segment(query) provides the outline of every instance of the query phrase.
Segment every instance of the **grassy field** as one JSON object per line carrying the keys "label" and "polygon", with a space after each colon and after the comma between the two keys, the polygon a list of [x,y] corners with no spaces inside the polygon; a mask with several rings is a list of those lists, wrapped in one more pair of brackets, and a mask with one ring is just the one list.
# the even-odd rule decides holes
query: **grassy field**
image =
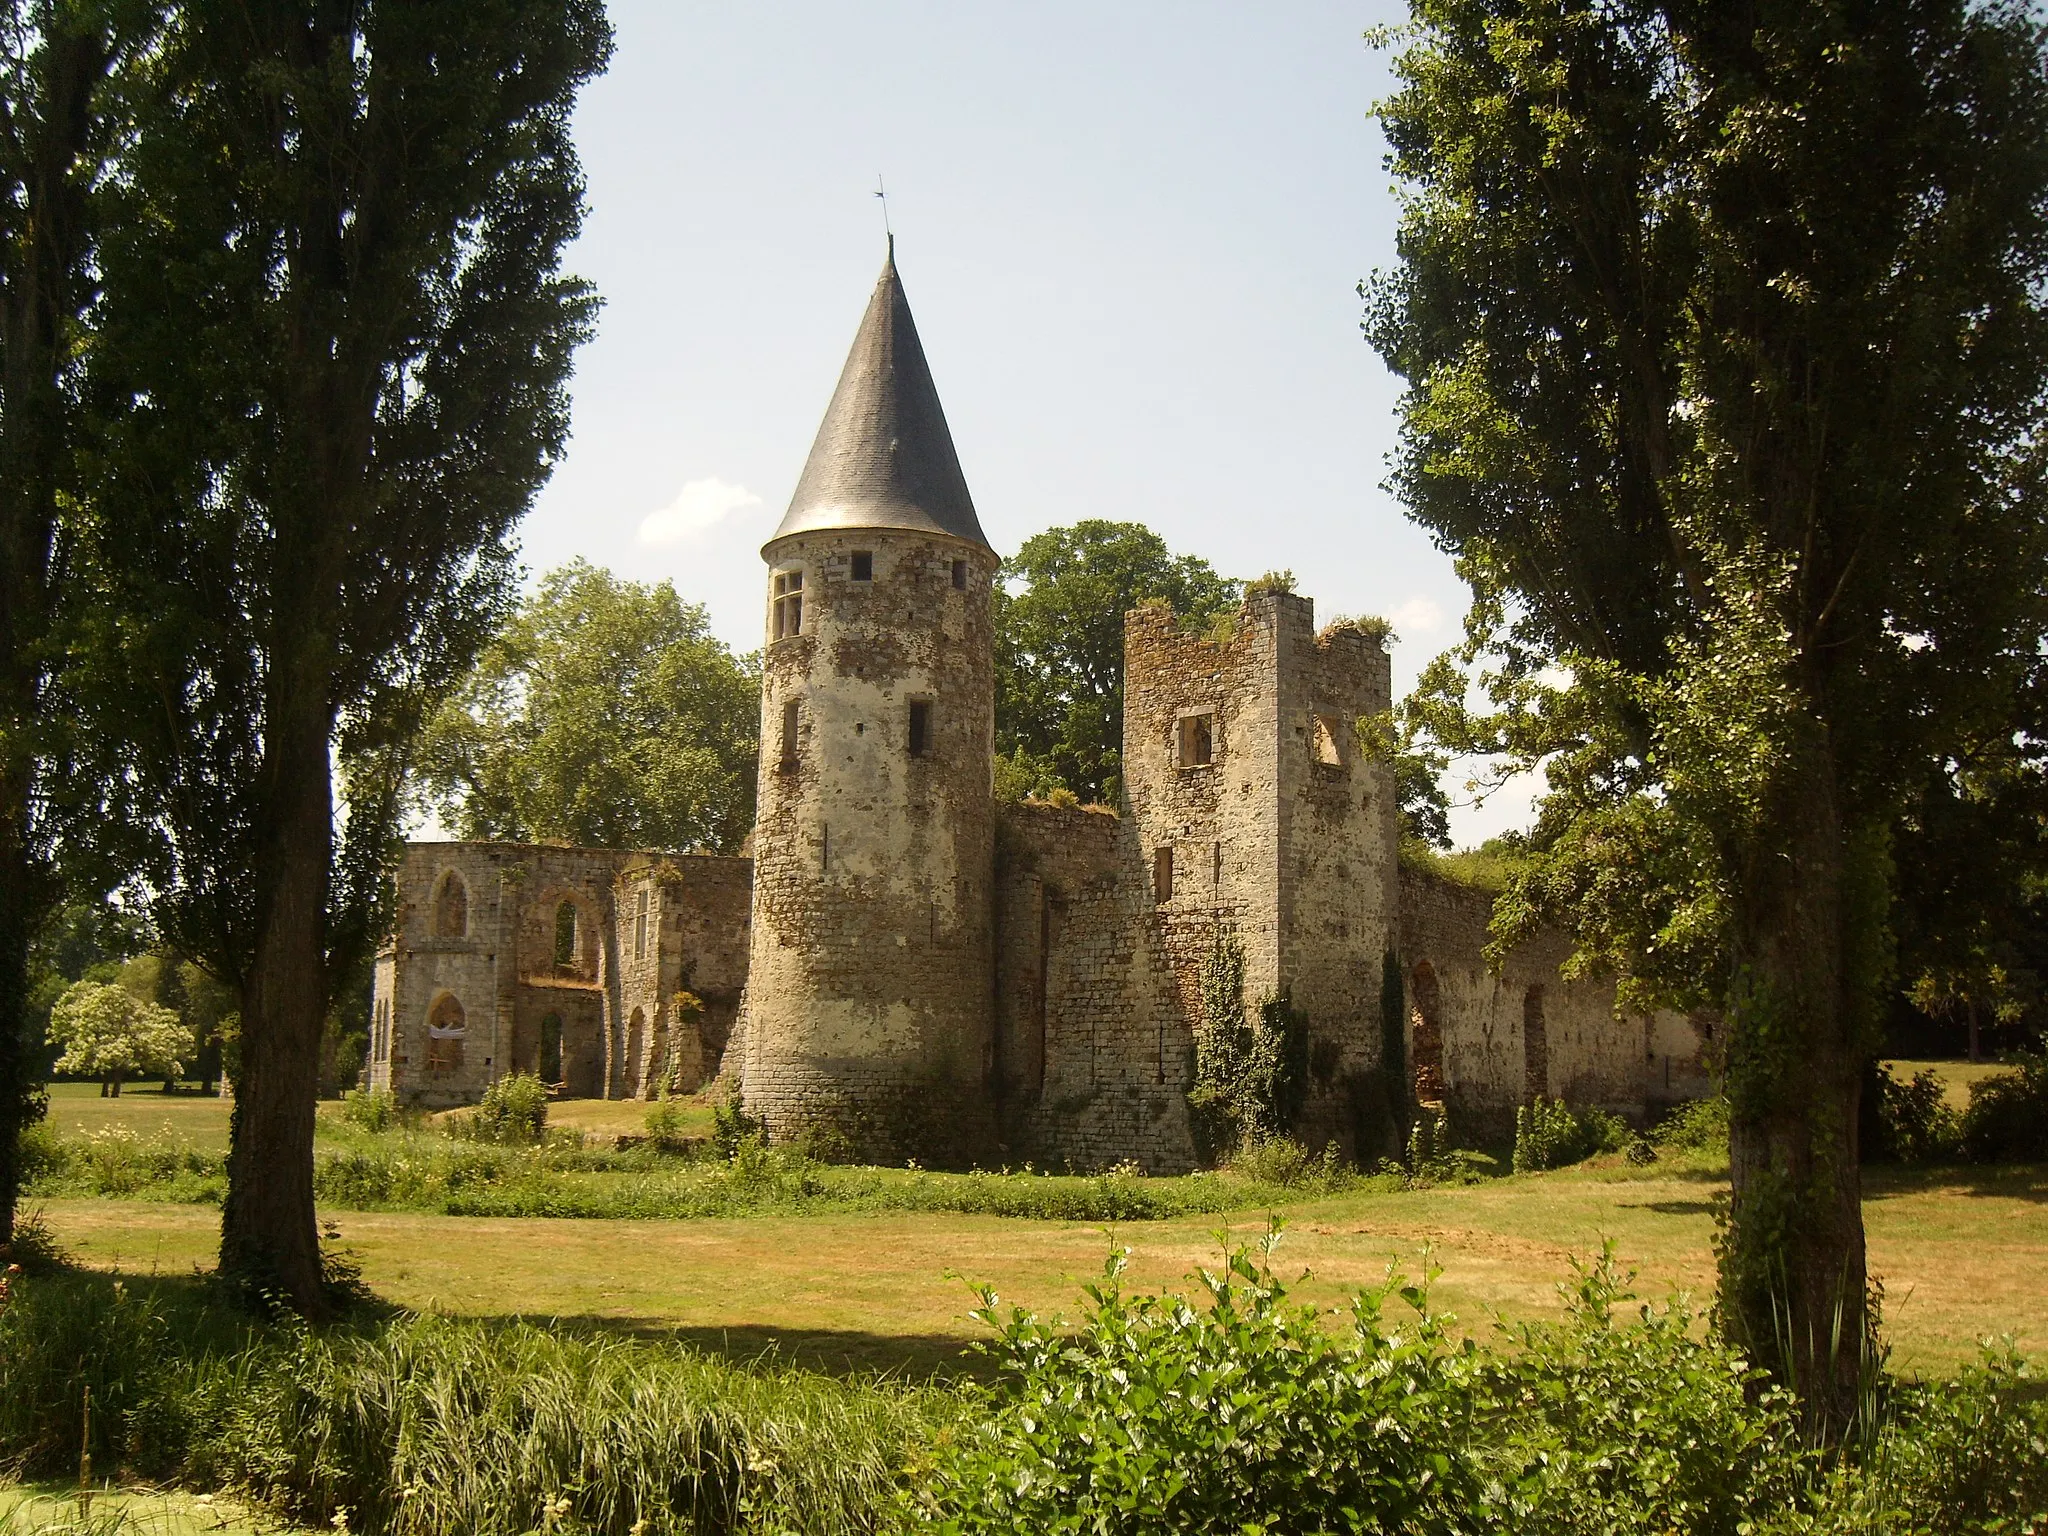
{"label": "grassy field", "polygon": [[[452,1216],[405,1210],[324,1213],[378,1293],[406,1307],[479,1317],[541,1317],[649,1334],[675,1332],[741,1357],[772,1349],[811,1366],[925,1371],[954,1369],[975,1333],[969,1284],[993,1284],[1004,1297],[1047,1312],[1071,1306],[1078,1284],[1098,1271],[1112,1242],[1131,1247],[1133,1280],[1170,1288],[1216,1255],[1219,1229],[1243,1239],[1264,1228],[1264,1207],[1105,1227],[1101,1224],[925,1210],[766,1212],[675,1221]],[[1397,1263],[1414,1275],[1428,1262],[1441,1267],[1437,1296],[1470,1328],[1550,1313],[1572,1262],[1612,1239],[1649,1296],[1712,1290],[1714,1205],[1725,1193],[1725,1171],[1695,1154],[1636,1169],[1615,1156],[1561,1172],[1428,1190],[1365,1190],[1288,1202],[1284,1266],[1310,1272],[1304,1295],[1332,1306]],[[1886,1326],[1901,1369],[1944,1373],[1972,1355],[1977,1338],[2013,1332],[2032,1353],[2048,1353],[2048,1169],[1869,1170],[1866,1208],[1871,1268],[1884,1281]],[[219,1217],[211,1206],[127,1199],[57,1198],[42,1203],[57,1240],[85,1264],[131,1273],[188,1274],[211,1264]],[[216,1149],[226,1137],[223,1101],[139,1093],[102,1101],[89,1084],[55,1088],[51,1119],[69,1137],[125,1127],[140,1135]],[[553,1106],[552,1120],[601,1137],[639,1131],[646,1105],[582,1101]]]}
{"label": "grassy field", "polygon": [[[1090,1225],[939,1213],[761,1216],[676,1222],[468,1218],[406,1213],[337,1212],[330,1219],[377,1292],[404,1306],[461,1315],[547,1317],[649,1333],[676,1331],[733,1355],[778,1348],[807,1365],[925,1370],[950,1367],[977,1330],[968,1318],[970,1280],[1041,1311],[1070,1307],[1078,1283],[1098,1270],[1111,1242],[1130,1246],[1136,1283],[1169,1287],[1215,1256],[1218,1229],[1246,1238],[1264,1228],[1263,1211],[1131,1224],[1110,1232]],[[1571,1262],[1612,1238],[1649,1295],[1712,1289],[1712,1204],[1726,1184],[1704,1169],[1674,1175],[1611,1164],[1440,1190],[1346,1194],[1289,1210],[1283,1267],[1312,1272],[1303,1296],[1333,1305],[1396,1262],[1417,1274],[1426,1254],[1442,1269],[1437,1295],[1471,1329],[1484,1329],[1495,1312],[1512,1319],[1551,1313]],[[1902,1370],[1944,1373],[1972,1355],[1978,1337],[2013,1332],[2032,1353],[2048,1352],[2048,1169],[2012,1169],[1972,1173],[1873,1171],[1866,1211],[1872,1268],[1886,1282],[1886,1328]],[[87,1264],[134,1273],[183,1274],[211,1263],[218,1218],[209,1207],[86,1198],[48,1202],[46,1216],[59,1241]]]}

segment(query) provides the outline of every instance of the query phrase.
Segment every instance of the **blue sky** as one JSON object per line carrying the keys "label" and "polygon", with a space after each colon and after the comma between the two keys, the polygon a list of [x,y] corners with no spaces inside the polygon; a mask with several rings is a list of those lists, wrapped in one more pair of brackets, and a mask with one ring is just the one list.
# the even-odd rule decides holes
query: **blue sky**
{"label": "blue sky", "polygon": [[[1358,279],[1390,261],[1397,206],[1368,109],[1389,77],[1360,34],[1403,13],[1387,3],[1172,4],[732,3],[614,0],[616,62],[580,105],[576,131],[589,180],[590,218],[570,262],[605,298],[598,337],[578,358],[572,448],[522,531],[526,562],[536,572],[579,555],[638,579],[671,578],[737,648],[759,645],[761,545],[790,495],[884,253],[876,174],[885,177],[903,278],[986,532],[1005,553],[1038,529],[1090,516],[1140,521],[1233,576],[1291,568],[1322,616],[1373,611],[1397,624],[1396,689],[1455,635],[1464,594],[1449,565],[1380,488],[1395,435],[1396,386],[1359,334]],[[1507,796],[1457,819],[1462,841],[1520,821],[1527,803]]]}

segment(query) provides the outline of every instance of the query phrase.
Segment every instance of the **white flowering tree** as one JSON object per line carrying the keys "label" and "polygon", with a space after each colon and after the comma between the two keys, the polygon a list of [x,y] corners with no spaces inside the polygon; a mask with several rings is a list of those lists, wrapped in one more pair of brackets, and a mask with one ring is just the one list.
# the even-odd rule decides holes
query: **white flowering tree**
{"label": "white flowering tree", "polygon": [[50,1023],[50,1037],[65,1048],[55,1064],[59,1072],[99,1077],[105,1094],[118,1096],[124,1079],[132,1075],[179,1074],[193,1047],[193,1033],[173,1010],[137,998],[123,986],[82,981],[69,988],[54,1005]]}

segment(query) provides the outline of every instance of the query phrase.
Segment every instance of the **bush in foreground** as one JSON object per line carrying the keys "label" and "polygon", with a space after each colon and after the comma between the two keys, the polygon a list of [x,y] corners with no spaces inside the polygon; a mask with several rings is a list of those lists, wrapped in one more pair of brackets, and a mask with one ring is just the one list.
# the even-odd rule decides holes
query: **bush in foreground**
{"label": "bush in foreground", "polygon": [[1635,1305],[1609,1257],[1580,1271],[1563,1322],[1514,1328],[1498,1349],[1460,1339],[1421,1287],[1390,1280],[1335,1316],[1292,1303],[1264,1252],[1231,1252],[1194,1300],[1125,1292],[1114,1258],[1076,1328],[1038,1321],[983,1294],[980,1316],[996,1328],[997,1386],[944,1389],[730,1365],[687,1347],[515,1325],[414,1318],[313,1331],[249,1321],[193,1286],[69,1274],[16,1280],[0,1318],[0,1463],[49,1477],[75,1473],[91,1386],[93,1465],[206,1491],[233,1491],[295,1520],[376,1536],[806,1532],[1081,1533],[1098,1536],[1403,1532],[1415,1536],[2020,1536],[2048,1528],[2048,1404],[2017,1358],[1994,1354],[1952,1383],[1884,1383],[1869,1395],[1864,1433],[1830,1459],[1801,1444],[1792,1408],[1682,1306]]}
{"label": "bush in foreground", "polygon": [[990,1291],[976,1315],[998,1332],[992,1348],[1003,1375],[1000,1405],[918,1467],[902,1500],[904,1525],[949,1536],[1019,1531],[1135,1536],[1188,1532],[1595,1536],[1794,1536],[2014,1536],[2048,1527],[2048,1406],[2015,1357],[1993,1354],[1957,1381],[1872,1391],[1863,1441],[1830,1461],[1800,1442],[1795,1406],[1707,1332],[1686,1305],[1634,1305],[1610,1255],[1578,1273],[1563,1323],[1517,1327],[1498,1351],[1457,1339],[1420,1288],[1395,1280],[1356,1299],[1345,1327],[1294,1303],[1270,1267],[1271,1240],[1262,1256],[1231,1252],[1222,1271],[1201,1275],[1208,1305],[1124,1292],[1114,1258],[1075,1328],[1002,1309]]}

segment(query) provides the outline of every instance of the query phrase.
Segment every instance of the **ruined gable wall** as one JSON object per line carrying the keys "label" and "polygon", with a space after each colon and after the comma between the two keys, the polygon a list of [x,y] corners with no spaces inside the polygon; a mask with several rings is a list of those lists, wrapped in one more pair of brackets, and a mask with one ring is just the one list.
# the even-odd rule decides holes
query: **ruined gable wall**
{"label": "ruined gable wall", "polygon": [[[490,1082],[511,1072],[538,1070],[542,1020],[553,1013],[562,1019],[564,1068],[573,1095],[601,1094],[606,1070],[605,931],[611,920],[611,886],[626,853],[503,843],[409,843],[398,870],[398,912],[392,940],[375,968],[372,1019],[388,1032],[381,1054],[374,1030],[369,1081],[412,1102],[435,1106],[474,1102]],[[459,1068],[429,1071],[428,1015],[445,995],[460,1003],[465,1026]],[[436,899],[450,871],[464,883],[466,928],[460,936],[438,933]],[[578,950],[568,967],[554,965],[554,915],[561,900],[570,900],[579,912]]]}
{"label": "ruined gable wall", "polygon": [[1182,1172],[1195,1161],[1186,1106],[1191,1036],[1172,968],[1166,959],[1139,840],[1132,824],[1105,811],[1027,803],[999,808],[995,916],[996,1082],[1007,1158],[1092,1171],[1133,1160],[1150,1172]]}
{"label": "ruined gable wall", "polygon": [[[622,1092],[629,1097],[652,1098],[672,1075],[681,1092],[693,1091],[715,1074],[746,981],[752,860],[708,855],[671,855],[639,860],[619,875],[617,892],[620,1012],[626,1033]],[[687,988],[703,1002],[703,1016],[685,1029],[675,1015],[674,996]],[[642,1024],[636,1041],[633,1020],[637,1012]]]}

